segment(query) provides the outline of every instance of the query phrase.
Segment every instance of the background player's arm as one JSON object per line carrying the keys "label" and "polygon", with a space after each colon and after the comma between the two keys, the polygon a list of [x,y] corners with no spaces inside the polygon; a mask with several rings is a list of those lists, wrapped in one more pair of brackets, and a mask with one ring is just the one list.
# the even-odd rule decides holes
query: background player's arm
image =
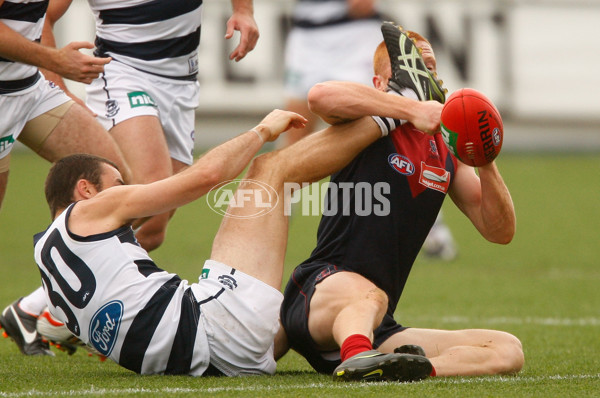
{"label": "background player's arm", "polygon": [[311,110],[329,124],[336,124],[343,123],[366,116],[376,116],[387,117],[409,121],[418,129],[427,132],[439,132],[440,119],[442,104],[432,101],[421,102],[413,99],[392,94],[359,83],[335,81],[316,84],[309,92],[308,97],[309,105]]}
{"label": "background player's arm", "polygon": [[227,22],[225,39],[231,39],[235,30],[240,31],[240,41],[237,47],[233,50],[229,56],[230,60],[240,61],[246,54],[254,49],[259,37],[259,30],[254,18],[253,0],[231,0],[233,13]]}
{"label": "background player's arm", "polygon": [[494,162],[478,168],[478,176],[473,168],[459,161],[454,181],[449,192],[450,196],[459,209],[468,217],[483,237],[492,242],[502,244],[507,244],[512,240],[516,229],[516,219],[514,207],[510,194]]}
{"label": "background player's arm", "polygon": [[[72,2],[72,0],[51,0],[48,7],[42,35],[41,44],[50,47],[57,48],[54,33],[54,24],[65,14]],[[87,108],[83,100],[68,90],[68,89],[61,75],[53,71],[46,69],[40,69],[46,79],[53,82],[57,85],[70,97],[76,102],[83,106],[85,110]]]}
{"label": "background player's arm", "polygon": [[195,164],[183,171],[173,176],[147,185],[115,186],[100,192],[90,199],[80,201],[74,209],[70,222],[70,226],[74,233],[86,236],[113,230],[134,220],[166,212],[186,204],[204,195],[218,184],[232,179],[239,175],[262,146],[265,141],[273,141],[283,132],[292,127],[301,127],[307,122],[304,117],[295,113],[277,110],[267,115],[255,129],[257,131],[249,131],[216,147],[197,160]]}
{"label": "background player's arm", "polygon": [[101,58],[90,55],[83,54],[79,50],[83,48],[90,49],[95,48],[92,43],[83,41],[79,42],[72,42],[60,49],[56,51],[56,43],[53,31],[54,25],[65,13],[73,0],[50,0],[46,16],[46,20],[44,25],[41,43],[48,48],[51,48],[58,53],[57,65],[42,65],[44,76],[49,80],[53,81],[68,93],[61,77],[88,84],[102,73],[104,69],[104,65],[110,62],[111,58]]}
{"label": "background player's arm", "polygon": [[[37,43],[31,41],[12,29],[2,22],[0,22],[0,56],[18,62],[40,67],[52,57],[55,56],[52,49],[46,48]],[[0,7],[4,1],[0,0]]]}
{"label": "background player's arm", "polygon": [[93,44],[88,42],[73,42],[62,48],[58,49],[39,44],[31,41],[13,30],[6,25],[0,22],[0,55],[11,60],[36,66],[40,68],[52,71],[66,78],[80,82],[89,83],[103,70],[103,66],[110,61],[110,58],[98,58],[81,53],[78,49],[85,48],[93,48]]}

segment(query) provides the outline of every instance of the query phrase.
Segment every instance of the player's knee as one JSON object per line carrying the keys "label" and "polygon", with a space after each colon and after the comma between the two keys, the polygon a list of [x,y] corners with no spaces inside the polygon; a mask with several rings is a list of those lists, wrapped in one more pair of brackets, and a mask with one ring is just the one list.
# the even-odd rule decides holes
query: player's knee
{"label": "player's knee", "polygon": [[362,306],[366,306],[370,307],[372,312],[377,314],[377,319],[382,318],[387,310],[388,306],[388,297],[386,293],[381,289],[377,287],[372,287],[366,291],[361,295],[356,296],[362,304]]}
{"label": "player's knee", "polygon": [[256,157],[251,163],[245,178],[257,180],[269,183],[269,182],[273,183],[280,179],[281,173],[281,165],[279,159],[278,152],[269,152]]}
{"label": "player's knee", "polygon": [[522,345],[519,339],[510,333],[502,332],[502,340],[500,345],[499,343],[498,351],[501,358],[498,365],[497,374],[514,374],[519,372],[523,368],[524,362],[524,355]]}

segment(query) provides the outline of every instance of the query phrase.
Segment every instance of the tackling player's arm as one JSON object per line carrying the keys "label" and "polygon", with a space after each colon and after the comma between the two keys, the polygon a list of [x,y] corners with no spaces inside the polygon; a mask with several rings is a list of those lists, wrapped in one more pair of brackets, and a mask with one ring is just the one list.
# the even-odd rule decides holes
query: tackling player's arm
{"label": "tackling player's arm", "polygon": [[266,141],[273,141],[283,132],[292,127],[302,128],[307,120],[302,116],[292,112],[276,110],[265,117],[258,126],[216,147],[197,160],[195,164],[174,176],[145,185],[123,185],[119,179],[120,175],[115,169],[108,166],[103,176],[106,180],[105,187],[111,187],[100,192],[94,192],[92,187],[88,198],[85,189],[81,196],[81,200],[73,209],[69,223],[72,232],[84,236],[110,231],[139,219],[167,212],[199,198],[208,192],[217,184],[233,179],[241,173]]}
{"label": "tackling player's arm", "polygon": [[484,238],[493,243],[508,244],[514,236],[516,229],[516,217],[512,198],[494,162],[478,168],[479,177],[473,168],[459,161],[454,182],[451,187],[449,193],[453,201],[457,206],[471,221]]}
{"label": "tackling player's arm", "polygon": [[443,105],[435,101],[422,102],[409,98],[385,92],[381,89],[370,87],[359,83],[335,81],[331,81],[317,84],[309,91],[308,96],[309,105],[312,112],[316,114],[329,124],[336,124],[348,122],[366,116],[379,116],[410,121],[417,129],[430,133],[439,131],[441,112]]}

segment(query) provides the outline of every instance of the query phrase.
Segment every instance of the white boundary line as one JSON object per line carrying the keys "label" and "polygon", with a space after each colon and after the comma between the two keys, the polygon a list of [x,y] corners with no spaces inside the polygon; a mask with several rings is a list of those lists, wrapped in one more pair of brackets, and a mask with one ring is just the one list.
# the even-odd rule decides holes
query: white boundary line
{"label": "white boundary line", "polygon": [[[381,386],[401,384],[388,382],[376,383],[330,383],[314,383],[294,385],[254,386],[198,388],[163,388],[159,389],[145,388],[127,388],[117,389],[93,388],[86,390],[48,391],[33,390],[15,393],[8,393],[0,392],[0,398],[12,398],[46,396],[99,396],[107,394],[119,395],[128,394],[159,394],[174,395],[183,393],[206,394],[226,392],[282,392],[290,390],[319,390],[325,388],[331,390],[362,389],[376,388]],[[464,378],[440,378],[430,379],[427,383],[460,385],[475,384],[495,384],[508,383],[512,384],[537,382],[600,379],[600,374],[566,375],[555,375],[534,377],[504,376]]]}
{"label": "white boundary line", "polygon": [[475,324],[504,325],[508,324],[517,325],[523,325],[527,324],[549,326],[600,326],[600,318],[596,317],[572,318],[546,317],[495,317],[485,318],[458,316],[442,316],[438,318],[429,316],[425,317],[417,316],[412,318],[410,324],[415,327],[418,322],[431,322],[433,321],[441,323],[464,323],[472,325]]}

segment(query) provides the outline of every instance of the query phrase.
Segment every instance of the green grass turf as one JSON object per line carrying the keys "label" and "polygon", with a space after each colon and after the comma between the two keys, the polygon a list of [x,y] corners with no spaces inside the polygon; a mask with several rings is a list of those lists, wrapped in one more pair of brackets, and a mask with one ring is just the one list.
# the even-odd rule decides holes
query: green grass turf
{"label": "green grass turf", "polygon": [[[495,328],[509,331],[519,337],[524,345],[526,364],[520,375],[511,377],[435,378],[412,384],[339,384],[331,382],[329,377],[314,373],[303,358],[292,352],[280,361],[277,375],[270,377],[238,378],[140,377],[110,362],[88,357],[81,349],[71,358],[59,351],[55,358],[23,357],[9,340],[0,339],[0,397],[47,396],[195,396],[204,395],[230,397],[329,396],[364,397],[390,396],[489,397],[538,396],[568,397],[600,396],[600,233],[600,155],[504,154],[497,161],[512,194],[518,216],[518,231],[513,242],[506,247],[486,243],[449,201],[444,205],[445,217],[459,245],[460,255],[454,262],[446,263],[418,259],[398,308],[397,317],[403,324],[431,328]],[[49,165],[26,150],[13,153],[9,187],[0,217],[0,308],[36,288],[40,278],[32,258],[32,235],[48,226],[49,216],[43,197],[43,182]],[[160,266],[193,281],[197,278],[220,220],[201,199],[177,212],[169,227],[167,242],[152,255]],[[291,221],[290,241],[286,263],[286,278],[293,266],[306,257],[314,244],[318,217],[294,216]]]}

